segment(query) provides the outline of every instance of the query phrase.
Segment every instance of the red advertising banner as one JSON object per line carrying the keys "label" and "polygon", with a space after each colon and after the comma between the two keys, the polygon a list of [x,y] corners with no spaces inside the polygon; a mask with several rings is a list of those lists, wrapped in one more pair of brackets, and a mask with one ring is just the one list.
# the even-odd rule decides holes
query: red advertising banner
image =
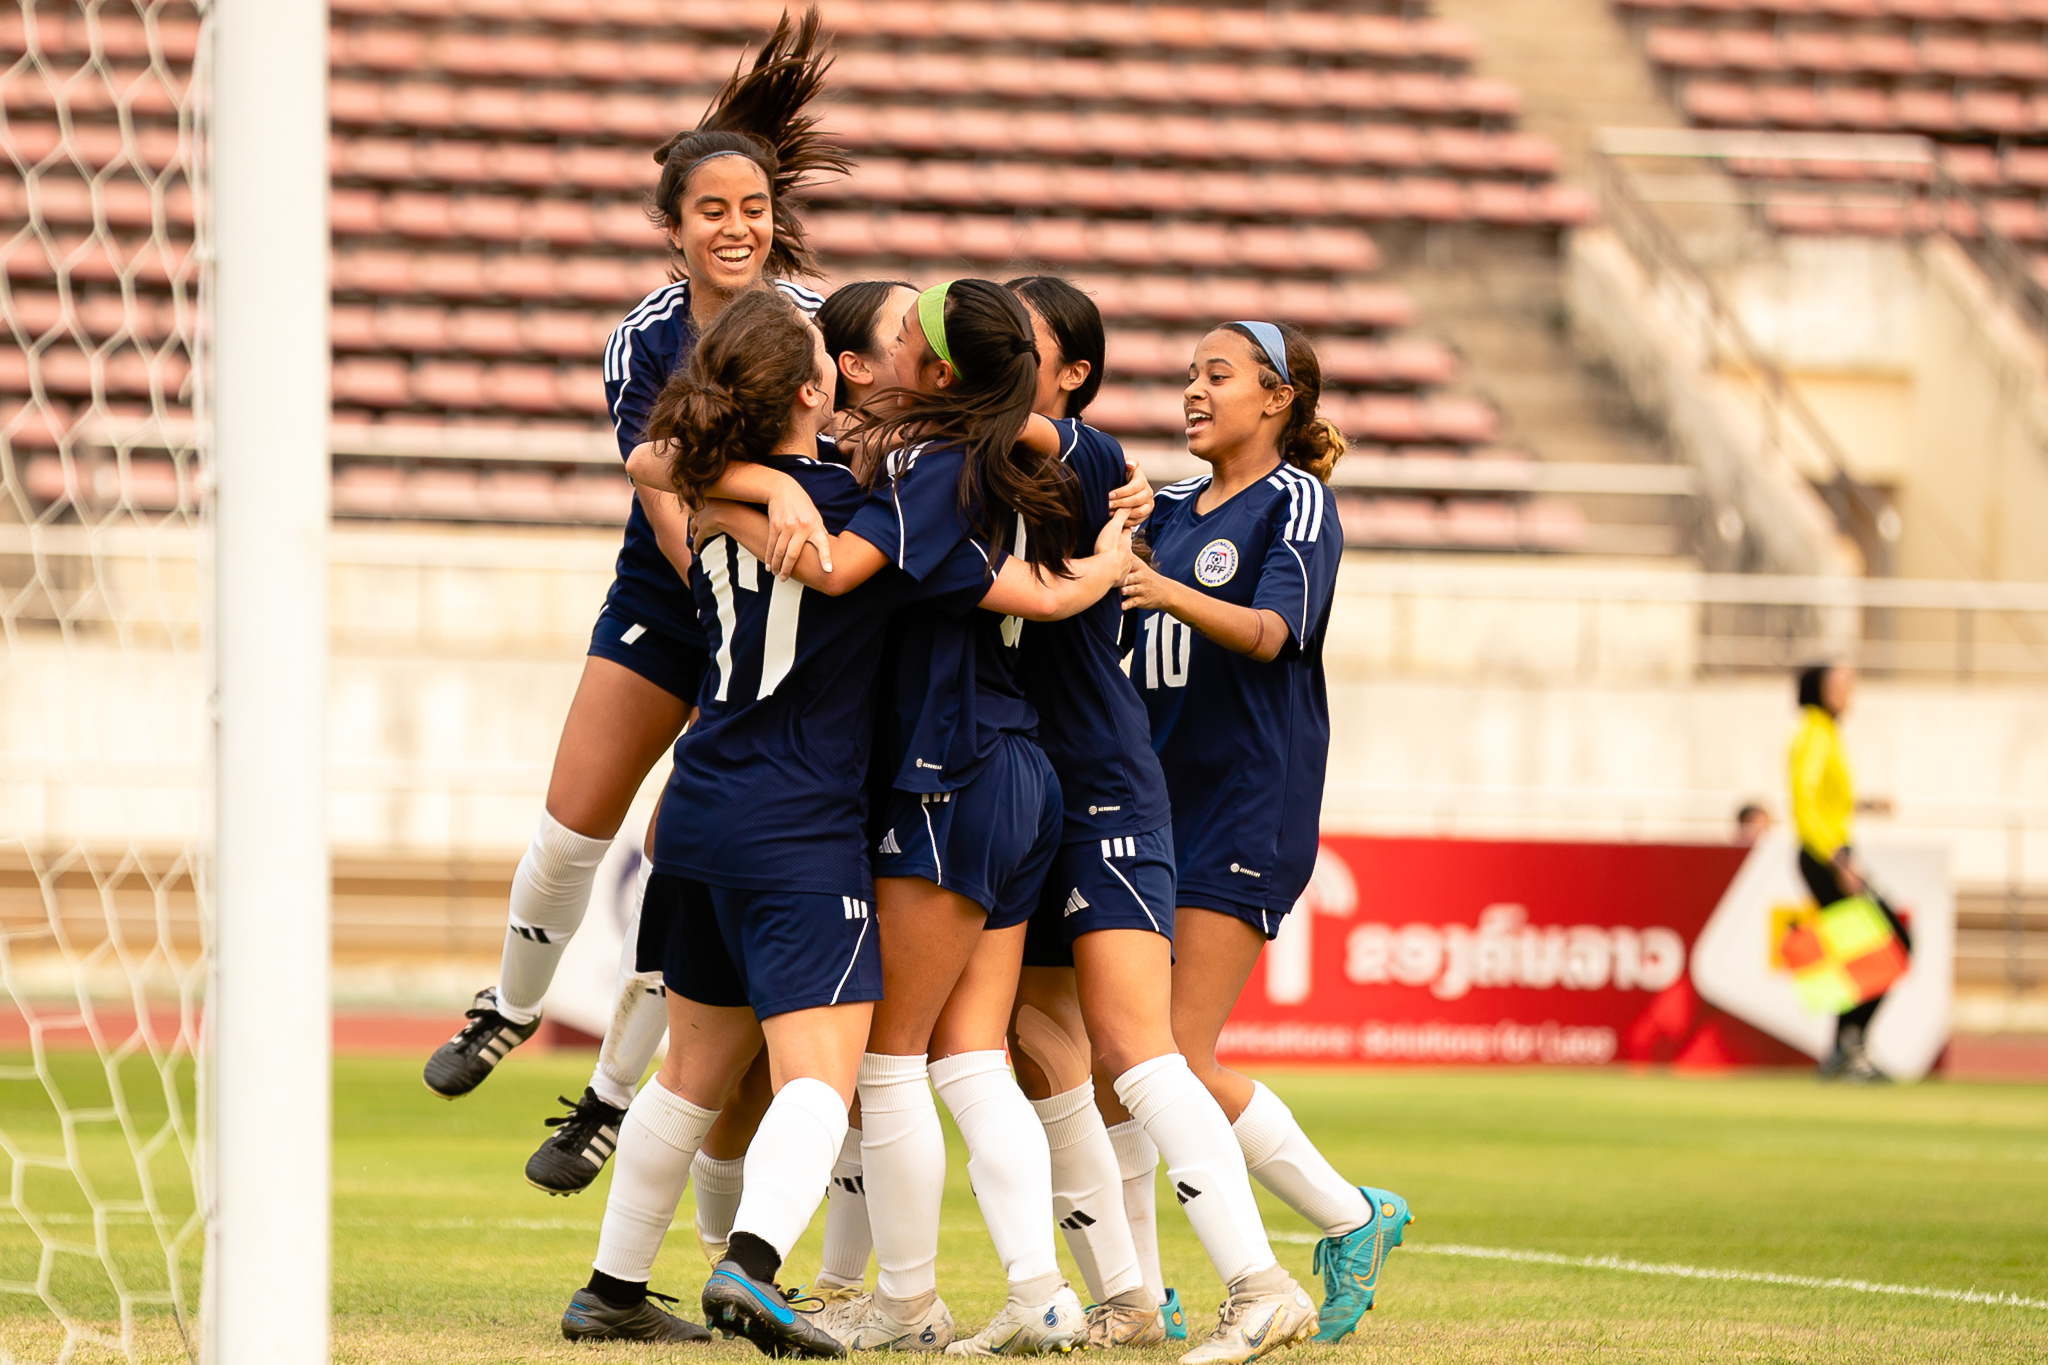
{"label": "red advertising banner", "polygon": [[1744,861],[1747,849],[1716,845],[1592,844],[1331,836],[1324,840],[1314,881],[1263,956],[1220,1039],[1220,1054],[1240,1062],[1596,1065],[1619,1061],[1706,1066],[1807,1063],[1804,1055],[1699,1000],[1686,973],[1692,946]]}

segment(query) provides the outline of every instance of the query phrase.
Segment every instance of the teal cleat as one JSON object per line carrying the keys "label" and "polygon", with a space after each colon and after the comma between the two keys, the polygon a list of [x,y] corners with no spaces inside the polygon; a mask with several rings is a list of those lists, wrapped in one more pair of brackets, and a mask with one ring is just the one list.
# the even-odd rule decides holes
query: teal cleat
{"label": "teal cleat", "polygon": [[1160,1310],[1166,1338],[1170,1340],[1185,1341],[1188,1335],[1185,1314],[1176,1289],[1169,1287],[1166,1291],[1166,1298]]}
{"label": "teal cleat", "polygon": [[1364,1313],[1373,1307],[1378,1275],[1389,1252],[1402,1244],[1404,1229],[1413,1219],[1405,1200],[1393,1192],[1367,1187],[1358,1187],[1372,1206],[1372,1221],[1341,1237],[1318,1240],[1313,1250],[1312,1267],[1324,1277],[1324,1297],[1318,1316],[1317,1343],[1335,1344],[1353,1332]]}

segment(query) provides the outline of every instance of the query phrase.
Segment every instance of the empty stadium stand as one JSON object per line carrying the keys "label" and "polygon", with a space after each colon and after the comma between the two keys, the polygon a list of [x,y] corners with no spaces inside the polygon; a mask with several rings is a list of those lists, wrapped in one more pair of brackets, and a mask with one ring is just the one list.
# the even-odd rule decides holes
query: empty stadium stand
{"label": "empty stadium stand", "polygon": [[[1983,214],[1948,208],[1942,225],[1967,238],[1988,229],[2033,252],[2035,276],[2048,280],[2048,218],[2042,212],[2042,191],[2048,187],[2048,4],[2037,0],[1730,0],[1708,4],[1655,0],[1614,0],[1677,107],[1697,126],[1725,129],[1916,135],[1934,140],[1940,169],[1984,198]],[[1928,226],[1931,212],[1919,190],[1930,174],[1924,165],[1853,160],[1750,158],[1728,167],[1755,186],[1766,221],[1780,232],[1895,236]]]}
{"label": "empty stadium stand", "polygon": [[[1317,334],[1331,379],[1329,409],[1368,460],[1495,455],[1502,423],[1491,403],[1456,391],[1461,365],[1446,345],[1401,335],[1416,319],[1408,294],[1382,281],[1374,232],[1456,224],[1548,242],[1589,215],[1588,197],[1556,179],[1557,149],[1516,127],[1515,88],[1472,72],[1473,35],[1409,2],[1294,9],[1003,0],[831,0],[825,11],[840,46],[827,124],[858,156],[854,175],[817,188],[808,220],[832,279],[1059,269],[1096,296],[1112,328],[1109,381],[1091,415],[1143,452],[1168,453],[1180,426],[1177,377],[1201,324],[1224,316],[1279,316]],[[628,495],[607,444],[597,354],[614,321],[670,268],[644,207],[652,145],[692,121],[740,52],[782,12],[769,0],[332,0],[334,508],[345,516],[557,523],[615,520]],[[176,95],[191,70],[197,18],[171,4],[154,30],[71,3],[0,14],[0,95],[19,172],[0,185],[0,246],[17,328],[0,342],[0,424],[31,505],[147,511],[199,496],[160,451],[163,429],[189,419],[189,370],[171,322],[192,300],[193,191],[176,169]],[[1347,494],[1347,535],[1365,545],[1572,550],[1586,541],[1573,505],[1513,487],[1414,486]]]}

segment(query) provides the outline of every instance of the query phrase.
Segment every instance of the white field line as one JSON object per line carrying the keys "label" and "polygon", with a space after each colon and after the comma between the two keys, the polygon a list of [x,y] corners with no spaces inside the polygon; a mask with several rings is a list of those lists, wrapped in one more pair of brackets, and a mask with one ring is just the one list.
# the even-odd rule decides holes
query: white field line
{"label": "white field line", "polygon": [[[2048,1310],[2048,1301],[2011,1294],[1891,1284],[1839,1277],[1820,1277],[1645,1262],[1615,1256],[1577,1257],[1553,1253],[1452,1244],[1409,1244],[1401,1248],[1415,1253],[1588,1269],[1601,1269],[1648,1275],[1718,1281],[1756,1283],[1812,1289],[1935,1299],[1945,1301]],[[1269,1232],[1270,1240],[1308,1245],[1318,1240],[1314,1235],[1291,1231]]]}

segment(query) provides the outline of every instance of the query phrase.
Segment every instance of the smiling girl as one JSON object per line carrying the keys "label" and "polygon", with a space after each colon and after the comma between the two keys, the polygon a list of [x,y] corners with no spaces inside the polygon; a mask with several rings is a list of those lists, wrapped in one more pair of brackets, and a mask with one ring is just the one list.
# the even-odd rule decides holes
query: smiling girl
{"label": "smiling girl", "polygon": [[1379,1268],[1410,1218],[1405,1201],[1388,1191],[1351,1186],[1331,1168],[1271,1090],[1217,1062],[1217,1039],[1265,944],[1306,887],[1314,869],[1329,736],[1322,652],[1342,548],[1341,526],[1325,485],[1345,443],[1333,424],[1316,414],[1322,375],[1307,338],[1291,327],[1253,321],[1219,325],[1197,344],[1184,397],[1188,450],[1211,465],[1211,472],[1167,487],[1146,525],[1152,562],[1135,564],[1124,585],[1125,608],[1138,613],[1132,662],[1172,801],[1179,883],[1171,1015],[1176,1044],[1231,1121],[1249,1173],[1323,1231],[1313,1260],[1326,1282],[1316,1339],[1331,1343],[1350,1333],[1373,1300]]}

